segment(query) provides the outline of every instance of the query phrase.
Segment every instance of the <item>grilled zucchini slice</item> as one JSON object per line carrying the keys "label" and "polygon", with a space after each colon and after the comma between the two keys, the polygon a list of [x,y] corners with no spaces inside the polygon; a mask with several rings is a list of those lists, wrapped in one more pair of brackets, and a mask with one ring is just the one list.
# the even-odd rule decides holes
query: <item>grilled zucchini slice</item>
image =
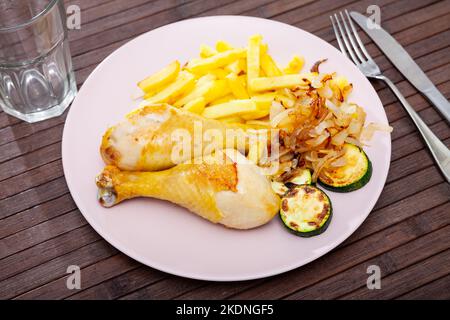
{"label": "grilled zucchini slice", "polygon": [[360,148],[352,144],[344,144],[345,152],[344,156],[347,162],[344,166],[331,169],[328,168],[323,170],[320,174],[318,180],[321,186],[328,190],[338,192],[350,192],[361,188],[369,182],[372,174],[372,166],[371,162],[364,151]]}
{"label": "grilled zucchini slice", "polygon": [[299,173],[289,180],[286,184],[289,186],[290,184],[297,185],[311,184],[312,182],[312,178],[311,171],[308,169],[301,169]]}
{"label": "grilled zucchini slice", "polygon": [[272,181],[272,188],[275,193],[281,196],[282,196],[291,188],[297,185],[311,184],[312,182],[312,178],[311,171],[308,169],[301,169],[298,173],[287,182],[285,183],[277,181]]}
{"label": "grilled zucchini slice", "polygon": [[315,186],[307,185],[302,185],[298,186],[295,186],[286,193],[282,199],[281,204],[280,217],[285,227],[294,234],[303,237],[309,237],[321,234],[327,229],[332,217],[332,205],[328,196],[321,190]]}

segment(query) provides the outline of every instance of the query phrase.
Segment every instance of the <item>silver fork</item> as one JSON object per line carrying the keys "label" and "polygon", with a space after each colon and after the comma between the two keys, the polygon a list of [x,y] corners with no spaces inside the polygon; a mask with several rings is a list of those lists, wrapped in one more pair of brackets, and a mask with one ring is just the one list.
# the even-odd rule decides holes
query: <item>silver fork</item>
{"label": "silver fork", "polygon": [[345,17],[342,12],[338,12],[342,22],[342,26],[337,13],[330,17],[335,35],[339,46],[342,53],[353,62],[366,77],[373,78],[384,81],[398,98],[405,110],[409,115],[421,134],[438,166],[443,174],[448,183],[450,183],[450,150],[443,144],[423,121],[411,106],[392,81],[382,74],[378,66],[369,54],[359,36],[347,10],[345,10]]}

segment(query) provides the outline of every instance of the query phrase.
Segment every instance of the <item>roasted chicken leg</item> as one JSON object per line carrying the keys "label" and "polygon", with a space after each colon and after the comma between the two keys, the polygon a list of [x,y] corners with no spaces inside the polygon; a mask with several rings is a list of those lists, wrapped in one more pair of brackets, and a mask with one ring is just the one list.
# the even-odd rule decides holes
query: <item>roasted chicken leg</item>
{"label": "roasted chicken leg", "polygon": [[101,204],[106,207],[110,207],[124,200],[139,197],[152,197],[170,201],[186,208],[211,222],[219,223],[231,228],[242,229],[248,229],[260,226],[270,221],[279,210],[279,197],[275,195],[267,178],[259,172],[259,168],[235,150],[230,149],[224,151],[219,158],[211,155],[203,158],[201,164],[191,161],[176,166],[167,170],[155,172],[136,172],[122,171],[118,168],[110,165],[105,167],[102,173],[97,177],[98,197]]}
{"label": "roasted chicken leg", "polygon": [[[225,137],[226,129],[242,129],[235,125],[230,125],[216,120],[206,119],[198,115],[175,108],[165,104],[157,104],[143,107],[127,115],[125,120],[107,130],[103,137],[100,152],[105,163],[116,166],[122,170],[135,171],[156,171],[166,169],[183,162],[196,156],[202,155],[205,150],[206,144],[201,143],[200,150],[196,155],[195,146],[197,137],[203,139],[203,135],[206,131],[211,130]],[[173,135],[176,131],[181,133],[180,129],[184,131],[190,139],[190,151],[180,155],[175,162],[172,153],[177,143]],[[240,148],[232,141],[233,145],[227,146],[231,148]],[[226,148],[225,144],[219,148]],[[245,146],[245,141],[241,145]]]}

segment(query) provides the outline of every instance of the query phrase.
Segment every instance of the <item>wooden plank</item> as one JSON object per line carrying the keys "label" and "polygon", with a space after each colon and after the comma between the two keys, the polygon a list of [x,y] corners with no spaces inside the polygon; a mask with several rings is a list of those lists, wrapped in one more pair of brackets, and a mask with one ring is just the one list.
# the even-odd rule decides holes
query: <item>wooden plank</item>
{"label": "wooden plank", "polygon": [[[69,233],[64,233],[58,236],[45,241],[33,247],[19,252],[1,260],[0,261],[0,265],[2,269],[0,280],[4,280],[13,276],[19,274],[39,265],[49,261],[62,255],[67,254],[101,239],[99,235],[89,226],[85,225],[86,226],[78,227]],[[19,281],[26,281],[27,279],[20,276],[17,277]]]}
{"label": "wooden plank", "polygon": [[2,182],[6,187],[0,189],[0,201],[5,198],[12,196],[23,191],[28,190],[32,188],[40,185],[46,182],[63,176],[62,160],[57,160],[28,171],[24,173],[2,181]]}
{"label": "wooden plank", "polygon": [[11,126],[6,127],[0,130],[0,146],[12,141],[18,140],[32,135],[38,132],[46,129],[51,128],[66,121],[67,113],[66,111],[64,114],[58,117],[34,123],[28,123],[23,121]]}
{"label": "wooden plank", "polygon": [[4,128],[8,126],[16,124],[21,122],[21,120],[11,116],[2,111],[0,114],[0,128]]}
{"label": "wooden plank", "polygon": [[203,16],[224,15],[238,15],[242,14],[247,11],[257,8],[263,5],[272,3],[277,0],[249,0],[245,1],[238,1],[215,8],[206,12],[202,12],[196,16]]}
{"label": "wooden plank", "polygon": [[2,219],[45,202],[50,200],[55,199],[64,194],[69,193],[68,188],[64,178],[62,177],[48,182],[37,187],[23,192],[3,200],[0,203],[0,219]]}
{"label": "wooden plank", "polygon": [[117,254],[81,269],[82,275],[81,291],[79,290],[71,291],[66,289],[66,284],[67,278],[71,275],[67,275],[37,288],[17,297],[17,299],[63,299],[87,290],[92,286],[115,277],[119,272],[122,273],[132,270],[138,267],[139,263],[122,254]]}
{"label": "wooden plank", "polygon": [[12,277],[0,282],[0,299],[9,299],[47,283],[61,277],[66,274],[67,267],[71,265],[76,265],[82,268],[92,263],[92,261],[99,261],[117,252],[117,250],[110,246],[104,240],[100,240],[89,245],[84,246],[79,249],[58,257]]}
{"label": "wooden plank", "polygon": [[16,214],[3,219],[0,225],[0,239],[1,239],[44,222],[73,210],[77,208],[71,196],[67,193],[57,198],[40,204],[34,207]]}
{"label": "wooden plank", "polygon": [[[392,1],[383,1],[378,4],[381,8],[382,26],[392,34],[397,33],[413,26],[427,21],[435,17],[442,15],[442,4],[436,3],[437,0],[428,0],[412,3],[409,1]],[[314,33],[320,37],[329,40],[334,39],[334,33],[332,30],[329,16],[333,14],[346,9],[350,11],[355,11],[364,13],[369,5],[373,4],[373,1],[358,1],[346,6],[345,5],[335,9],[324,12],[314,18],[314,24],[310,23],[311,18],[302,19],[297,21],[292,24],[310,32],[314,31]],[[400,8],[398,2],[403,2]],[[398,10],[392,10],[392,7],[396,7]]]}
{"label": "wooden plank", "polygon": [[[392,162],[390,168],[390,172],[387,179],[387,183],[397,180],[402,177],[406,176],[415,172],[421,171],[429,166],[435,165],[432,157],[428,149],[422,149],[422,150],[406,156],[399,161],[399,160]],[[450,146],[450,139],[446,139],[445,143]]]}
{"label": "wooden plank", "polygon": [[179,277],[175,276],[172,276],[157,282],[151,285],[138,290],[132,293],[126,295],[120,298],[124,300],[136,300],[145,299],[149,297],[152,299],[171,299],[176,297],[179,293],[192,288],[193,287],[197,287],[203,284],[203,286],[206,282],[197,280]]}
{"label": "wooden plank", "polygon": [[43,147],[60,141],[62,136],[63,124],[61,124],[47,130],[41,131],[35,134],[22,139],[17,140],[0,146],[0,163],[1,163],[19,156],[23,154],[31,152]]}
{"label": "wooden plank", "polygon": [[[397,121],[390,123],[396,126],[391,135],[393,140],[398,139],[407,135],[417,130],[410,118],[406,116],[398,119]],[[427,119],[427,123],[429,126],[438,123],[442,119],[437,110],[433,107],[429,107],[429,102],[422,103],[415,104],[415,109],[421,109],[418,112],[421,117]],[[450,94],[444,91],[448,90],[443,90],[442,93],[446,96],[450,96]],[[450,90],[450,81],[444,86]],[[397,109],[403,108],[400,105],[396,105]]]}
{"label": "wooden plank", "polygon": [[[177,6],[188,3],[193,1],[179,0],[158,0],[149,2],[148,0],[130,0],[126,1],[120,0],[115,0],[104,3],[98,5],[82,12],[82,27],[78,30],[71,30],[69,33],[69,40],[72,41],[80,39],[94,34],[98,34],[100,30],[103,31],[108,29],[112,29],[124,23],[130,22],[142,16],[151,18],[152,15],[170,9],[176,9]],[[123,17],[128,17],[128,19],[124,19]]]}
{"label": "wooden plank", "polygon": [[121,24],[111,29],[102,30],[101,38],[95,34],[70,42],[71,51],[73,56],[99,48],[114,42],[132,38],[142,33],[166,24],[191,17],[198,14],[218,7],[231,2],[233,0],[224,0],[210,1],[206,2],[197,0],[178,7],[174,10],[164,11],[149,16],[145,10],[136,10],[132,9],[117,14],[113,16]]}
{"label": "wooden plank", "polygon": [[[448,11],[442,9],[447,6],[443,1],[439,2],[435,0],[429,0],[417,2],[412,2],[407,0],[393,1],[381,7],[382,27],[392,35],[418,24],[440,16]],[[329,27],[330,22],[323,18],[322,19],[323,21],[319,30],[315,32],[316,35],[326,40],[330,41],[335,39],[333,30]],[[358,11],[364,14],[369,4],[365,3],[363,7],[356,2],[355,5],[347,7],[341,7],[340,10]],[[361,40],[366,44],[373,42],[365,33],[361,32]],[[327,19],[330,14],[336,13],[334,12],[329,12],[329,14],[323,14]],[[400,16],[403,19],[396,19]],[[305,28],[309,28],[306,24]],[[377,50],[376,52],[381,52]]]}
{"label": "wooden plank", "polygon": [[301,8],[305,8],[309,3],[316,2],[313,0],[285,0],[281,2],[279,1],[275,1],[258,7],[247,11],[243,13],[244,15],[255,16],[266,18],[271,18],[277,15],[283,14],[283,13],[291,11],[295,9],[298,10]]}
{"label": "wooden plank", "polygon": [[[409,175],[402,179],[394,181],[388,185],[386,185],[382,192],[380,197],[374,208],[379,209],[416,193],[427,188],[435,185],[442,182],[444,180],[437,168],[432,166],[415,173]],[[404,186],[410,186],[407,188]]]}
{"label": "wooden plank", "polygon": [[382,290],[367,290],[367,288],[362,288],[340,298],[342,299],[391,299],[401,294],[406,293],[422,285],[447,275],[449,271],[447,267],[442,267],[450,265],[450,249],[411,266],[382,279]]}
{"label": "wooden plank", "polygon": [[23,121],[15,125],[6,127],[0,130],[0,146],[12,141],[20,139],[34,134],[37,132],[53,127],[66,121],[67,111],[63,115],[58,117],[31,124]]}
{"label": "wooden plank", "polygon": [[[417,151],[425,147],[418,132],[414,132],[407,135],[398,140],[404,143],[396,142],[396,148],[392,150],[391,161],[393,161]],[[449,136],[448,125],[443,121],[434,124],[429,127],[436,135],[436,136],[442,140],[446,140]]]}
{"label": "wooden plank", "polygon": [[[0,264],[2,259],[13,254],[34,246],[40,243],[57,236],[63,234],[87,224],[86,221],[78,210],[75,210],[55,218],[19,232],[5,238],[3,238],[0,244]],[[3,273],[0,278],[3,276]]]}
{"label": "wooden plank", "polygon": [[427,212],[448,202],[450,194],[450,186],[445,182],[421,191],[394,203],[382,209],[372,211],[368,217],[360,227],[346,240],[340,245],[343,247],[347,246],[368,236],[406,220],[418,214]]}
{"label": "wooden plank", "polygon": [[69,299],[97,299],[102,296],[105,299],[116,299],[126,294],[142,287],[146,284],[155,283],[166,277],[166,274],[151,268],[145,267],[141,267],[122,274],[108,281],[103,282],[98,285],[70,296]]}
{"label": "wooden plank", "polygon": [[368,278],[367,270],[369,266],[375,265],[379,267],[381,272],[381,289],[372,291],[378,291],[384,298],[387,294],[397,296],[399,288],[393,287],[387,287],[384,280],[403,269],[415,264],[421,263],[421,261],[433,256],[449,248],[450,244],[450,225],[423,236],[360,264],[354,266],[347,270],[313,285],[300,290],[284,298],[291,300],[316,299],[335,299],[347,293],[355,290],[367,292],[370,291],[366,286],[366,282]]}
{"label": "wooden plank", "polygon": [[0,165],[0,181],[7,179],[46,164],[47,163],[52,162],[61,158],[61,142],[56,142],[56,143],[46,146],[21,156],[8,161],[4,162]]}
{"label": "wooden plank", "polygon": [[81,10],[87,10],[94,7],[111,2],[113,0],[92,0],[88,1],[76,0],[66,0],[64,1],[66,9],[69,5],[75,5],[79,6]]}
{"label": "wooden plank", "polygon": [[402,300],[422,300],[426,299],[441,300],[450,300],[450,274],[441,278],[424,285],[405,294],[396,298]]}

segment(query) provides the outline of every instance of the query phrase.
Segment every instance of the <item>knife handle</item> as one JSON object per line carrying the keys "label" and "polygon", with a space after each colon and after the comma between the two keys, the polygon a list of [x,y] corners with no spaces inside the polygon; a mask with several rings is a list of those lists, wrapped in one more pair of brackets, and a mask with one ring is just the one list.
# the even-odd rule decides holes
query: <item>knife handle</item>
{"label": "knife handle", "polygon": [[431,103],[435,105],[436,107],[445,118],[450,124],[450,104],[447,100],[435,86],[433,85],[434,86],[427,88],[429,89],[422,90],[422,93],[429,99]]}
{"label": "knife handle", "polygon": [[382,75],[374,77],[378,79],[385,81],[390,88],[397,97],[403,106],[406,111],[409,115],[421,134],[438,166],[445,178],[448,183],[450,183],[450,151],[431,130],[424,122],[411,106],[406,99],[392,81],[388,78]]}

